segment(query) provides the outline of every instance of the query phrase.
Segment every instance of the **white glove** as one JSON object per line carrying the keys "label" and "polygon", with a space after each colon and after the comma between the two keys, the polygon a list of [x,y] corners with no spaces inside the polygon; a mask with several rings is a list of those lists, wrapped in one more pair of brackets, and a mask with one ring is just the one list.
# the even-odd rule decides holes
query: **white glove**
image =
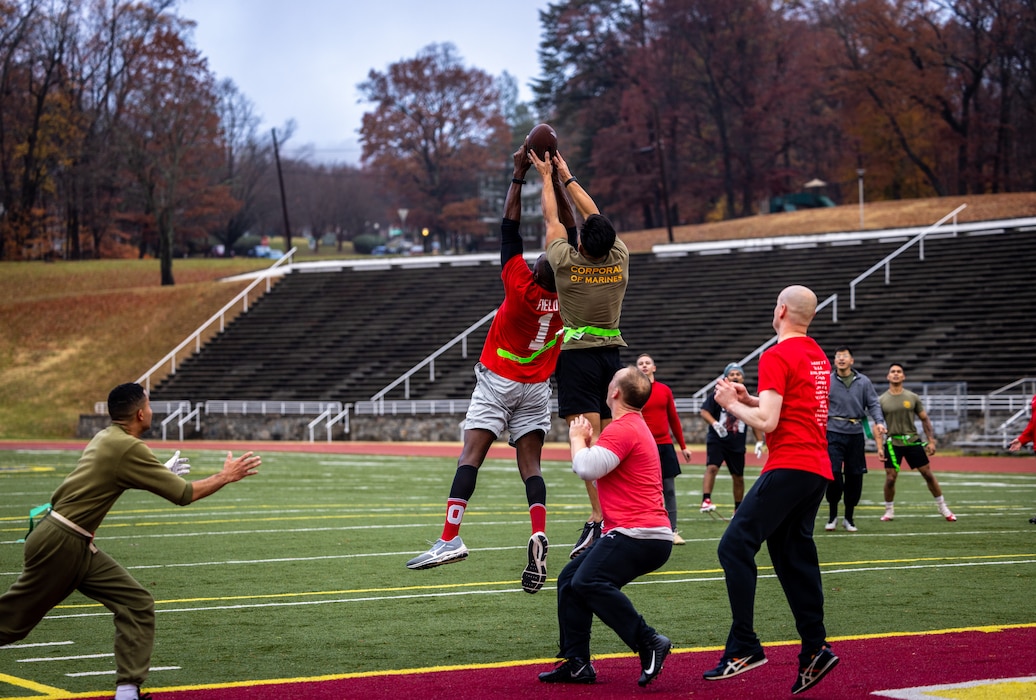
{"label": "white glove", "polygon": [[185,457],[181,458],[179,449],[177,450],[172,457],[172,458],[165,463],[165,467],[178,476],[183,476],[191,471],[190,470],[189,459]]}
{"label": "white glove", "polygon": [[764,443],[762,440],[756,442],[755,449],[755,456],[759,459],[762,455]]}
{"label": "white glove", "polygon": [[727,429],[719,422],[717,421],[712,424],[712,428],[720,438],[725,438],[728,434]]}

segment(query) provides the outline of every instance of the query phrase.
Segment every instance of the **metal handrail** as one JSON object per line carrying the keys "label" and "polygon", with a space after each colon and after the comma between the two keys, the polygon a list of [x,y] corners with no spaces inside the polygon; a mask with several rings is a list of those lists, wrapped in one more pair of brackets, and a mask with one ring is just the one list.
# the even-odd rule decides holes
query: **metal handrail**
{"label": "metal handrail", "polygon": [[392,389],[404,383],[404,398],[409,399],[410,378],[425,366],[429,366],[429,381],[435,382],[435,368],[434,363],[436,359],[459,342],[462,344],[462,357],[467,357],[467,338],[477,329],[495,317],[498,309],[494,309],[424,359],[371,397],[370,402],[384,402],[384,398]]}
{"label": "metal handrail", "polygon": [[1023,394],[1030,395],[1036,393],[1036,378],[1030,377],[1026,377],[1017,380],[995,390],[989,393],[990,396],[1008,392],[1016,387],[1021,386]]}
{"label": "metal handrail", "polygon": [[[775,334],[769,339],[736,363],[743,367],[758,356],[768,348],[777,342],[778,336]],[[829,305],[832,305],[832,323],[838,323],[837,306],[838,294],[836,293],[829,296],[817,306],[816,311],[817,313]],[[692,399],[701,400],[716,384],[721,377],[716,377],[706,385],[698,390],[692,395]]]}
{"label": "metal handrail", "polygon": [[290,401],[268,400],[264,401],[256,400],[209,400],[204,402],[204,410],[207,415],[305,415],[320,414],[327,411],[338,412],[344,407],[340,401]]}
{"label": "metal handrail", "polygon": [[248,311],[249,295],[254,288],[265,280],[266,286],[265,292],[269,292],[271,288],[269,272],[285,263],[290,265],[297,248],[293,247],[286,254],[276,261],[232,300],[200,326],[184,340],[140,377],[136,382],[143,385],[146,390],[151,391],[151,378],[166,362],[170,363],[169,374],[176,375],[176,356],[193,341],[195,346],[193,352],[199,352],[201,347],[201,336],[213,324],[218,320],[220,333],[225,329],[225,316],[228,311],[243,299],[243,313]]}
{"label": "metal handrail", "polygon": [[307,426],[309,437],[309,442],[315,442],[315,429],[320,422],[325,420],[326,438],[329,443],[332,441],[332,427],[339,422],[344,422],[344,433],[349,434],[349,422],[348,417],[352,404],[346,404],[344,409],[336,414],[334,409],[330,407],[313,420]]}
{"label": "metal handrail", "polygon": [[[1018,396],[993,396],[981,394],[935,393],[926,393],[924,382],[916,385],[911,384],[913,390],[922,395],[927,413],[992,411],[999,412],[1016,411],[1022,399]],[[422,400],[398,400],[360,401],[351,405],[354,415],[428,415],[465,413],[470,403],[469,399],[426,399]],[[699,411],[702,404],[702,398],[697,396],[674,398],[678,413]],[[551,412],[557,414],[557,403],[555,398],[551,400]]]}
{"label": "metal handrail", "polygon": [[[191,406],[191,402],[183,400],[175,401],[151,401],[150,405],[154,414],[168,414],[174,411],[182,409],[189,411]],[[107,401],[100,401],[94,403],[94,413],[98,415],[108,415]]]}
{"label": "metal handrail", "polygon": [[161,425],[162,439],[163,441],[167,440],[167,427],[169,423],[179,418],[183,410],[179,408],[161,421],[160,425]]}
{"label": "metal handrail", "polygon": [[953,217],[955,230],[957,225],[957,214],[967,207],[967,204],[963,204],[929,227],[925,229],[888,255],[865,272],[855,278],[850,284],[850,308],[855,311],[855,294],[858,283],[869,277],[873,272],[885,266],[885,285],[890,284],[890,262],[912,246],[920,242],[919,248],[920,260],[924,260],[924,251],[923,244],[924,238],[935,230],[949,219]]}
{"label": "metal handrail", "polygon": [[[168,425],[175,421],[177,425],[179,440],[183,442],[184,436],[184,431],[182,427],[194,419],[196,424],[195,429],[200,431],[200,413],[201,403],[190,411],[190,404],[178,408],[161,421],[161,439],[166,442],[167,438]],[[187,411],[186,415],[183,414]]]}

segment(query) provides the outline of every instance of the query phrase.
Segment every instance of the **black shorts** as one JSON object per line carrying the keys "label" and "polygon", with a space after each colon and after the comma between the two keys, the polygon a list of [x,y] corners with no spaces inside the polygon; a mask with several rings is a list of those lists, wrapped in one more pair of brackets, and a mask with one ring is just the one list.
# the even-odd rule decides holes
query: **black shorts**
{"label": "black shorts", "polygon": [[707,465],[721,466],[725,462],[730,474],[737,476],[743,476],[745,465],[745,451],[733,450],[718,442],[707,442],[706,446],[707,458]]}
{"label": "black shorts", "polygon": [[862,432],[857,434],[838,433],[833,431],[828,431],[827,435],[828,443],[828,452],[833,474],[842,474],[844,465],[844,474],[859,475],[867,473],[865,450],[865,438]]}
{"label": "black shorts", "polygon": [[[912,469],[918,469],[929,465],[929,459],[927,454],[923,445],[909,445],[905,446],[894,446],[893,449],[896,459],[901,467],[904,462]],[[891,456],[887,452],[884,465],[886,469],[897,469],[891,460]]]}
{"label": "black shorts", "polygon": [[611,419],[611,412],[606,403],[608,385],[616,371],[625,367],[620,360],[620,347],[604,347],[574,350],[562,350],[559,354],[555,374],[558,387],[558,414],[563,418],[588,413],[598,413],[603,419]]}
{"label": "black shorts", "polygon": [[677,456],[674,444],[660,444],[657,446],[661,464],[661,470],[663,479],[668,478],[674,478],[682,473]]}

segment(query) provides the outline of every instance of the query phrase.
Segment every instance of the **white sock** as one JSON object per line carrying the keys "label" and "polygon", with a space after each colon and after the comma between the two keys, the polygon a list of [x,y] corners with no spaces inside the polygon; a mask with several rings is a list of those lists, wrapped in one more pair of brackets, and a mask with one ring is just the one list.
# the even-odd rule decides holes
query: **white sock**
{"label": "white sock", "polygon": [[132,684],[121,684],[117,686],[114,700],[138,700],[139,696],[139,690],[137,686]]}
{"label": "white sock", "polygon": [[884,504],[886,509],[889,510],[893,509],[894,505],[895,504],[891,501],[885,501]]}
{"label": "white sock", "polygon": [[944,496],[940,496],[935,498],[935,500],[936,504],[941,506],[946,504],[945,503]]}

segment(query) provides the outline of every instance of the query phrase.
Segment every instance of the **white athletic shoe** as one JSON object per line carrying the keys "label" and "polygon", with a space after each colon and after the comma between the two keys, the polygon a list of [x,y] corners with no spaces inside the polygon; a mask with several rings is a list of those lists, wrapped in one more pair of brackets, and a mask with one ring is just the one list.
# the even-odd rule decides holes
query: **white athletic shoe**
{"label": "white athletic shoe", "polygon": [[856,532],[859,530],[852,521],[848,518],[843,518],[843,526],[846,531],[851,532]]}
{"label": "white athletic shoe", "polygon": [[717,510],[709,498],[703,500],[700,509],[700,513],[706,513]]}
{"label": "white athletic shoe", "polygon": [[826,523],[824,527],[825,531],[832,531],[836,530],[837,526],[837,516],[836,518]]}
{"label": "white athletic shoe", "polygon": [[939,509],[941,514],[947,521],[951,522],[955,522],[957,519],[955,515],[950,510],[947,506],[943,505]]}
{"label": "white athletic shoe", "polygon": [[449,541],[439,540],[426,552],[408,561],[406,567],[414,570],[430,568],[463,560],[468,557],[468,549],[464,544],[460,536],[458,536]]}
{"label": "white athletic shoe", "polygon": [[884,522],[895,520],[894,519],[894,510],[890,507],[886,507],[885,514],[879,519]]}

